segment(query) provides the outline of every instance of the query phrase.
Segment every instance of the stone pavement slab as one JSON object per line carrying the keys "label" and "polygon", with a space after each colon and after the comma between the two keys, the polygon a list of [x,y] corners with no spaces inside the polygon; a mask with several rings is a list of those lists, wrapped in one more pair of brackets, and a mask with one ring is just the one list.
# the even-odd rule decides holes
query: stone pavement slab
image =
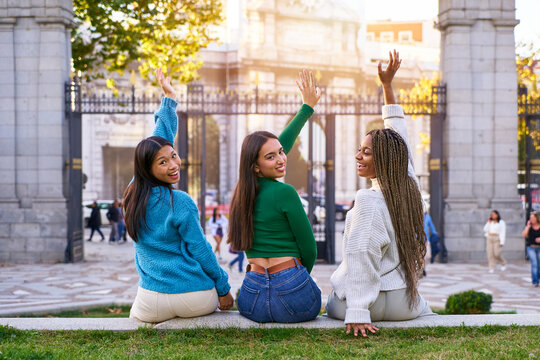
{"label": "stone pavement slab", "polygon": [[[235,311],[228,311],[222,312],[218,311],[212,314],[203,317],[184,319],[178,318],[156,324],[149,324],[126,318],[0,318],[0,325],[9,326],[23,330],[97,330],[130,331],[136,330],[140,327],[149,327],[160,330],[196,329],[201,328],[238,328],[242,329],[255,328],[296,328],[337,329],[344,328],[343,321],[332,319],[324,315],[318,317],[313,321],[289,324],[277,323],[259,323],[248,320]],[[374,322],[374,325],[380,328],[402,328],[435,327],[442,326],[447,327],[497,325],[508,326],[512,325],[523,326],[540,326],[540,314],[497,314],[495,315],[431,315],[407,321],[392,321]]]}
{"label": "stone pavement slab", "polygon": [[[73,264],[50,264],[0,265],[0,316],[14,316],[22,314],[53,314],[61,311],[111,305],[131,305],[137,292],[138,275],[135,268],[133,243],[129,241],[120,245],[110,245],[106,242],[99,242],[97,235],[92,242],[85,242],[85,262]],[[509,262],[506,272],[497,271],[491,275],[487,271],[487,264],[467,263],[431,264],[427,265],[427,276],[420,280],[419,292],[435,308],[444,308],[447,297],[454,293],[467,290],[483,291],[493,295],[492,311],[515,311],[520,314],[534,313],[540,315],[540,288],[531,287],[530,264],[524,261]],[[312,275],[322,292],[322,299],[324,304],[331,290],[330,277],[338,265],[315,264]],[[235,256],[227,252],[225,243],[220,264],[229,274],[233,297],[241,286],[244,274],[239,272],[237,267],[228,268],[227,263]],[[208,236],[209,242],[213,244],[212,236]]]}

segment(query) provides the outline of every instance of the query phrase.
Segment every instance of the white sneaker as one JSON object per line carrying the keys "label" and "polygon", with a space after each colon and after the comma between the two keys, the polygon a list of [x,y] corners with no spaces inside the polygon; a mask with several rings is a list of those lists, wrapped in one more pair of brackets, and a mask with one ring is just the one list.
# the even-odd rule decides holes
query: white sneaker
{"label": "white sneaker", "polygon": [[494,273],[494,269],[490,269],[489,268],[488,273]]}
{"label": "white sneaker", "polygon": [[501,266],[501,271],[504,272],[506,270],[507,266],[506,265],[502,265],[504,266]]}

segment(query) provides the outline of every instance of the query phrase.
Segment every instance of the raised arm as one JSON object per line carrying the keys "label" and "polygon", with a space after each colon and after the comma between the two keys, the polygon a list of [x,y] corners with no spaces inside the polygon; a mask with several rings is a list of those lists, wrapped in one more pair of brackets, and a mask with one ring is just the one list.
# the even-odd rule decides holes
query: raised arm
{"label": "raised arm", "polygon": [[392,85],[392,81],[402,61],[399,57],[399,53],[395,49],[393,53],[389,52],[389,63],[385,70],[383,70],[380,61],[378,65],[378,75],[382,85],[385,101],[385,106],[383,106],[382,112],[385,128],[389,128],[397,132],[404,140],[407,146],[409,163],[408,164],[408,173],[416,182],[419,188],[419,183],[414,170],[414,163],[410,145],[408,139],[408,135],[402,107],[396,103]]}
{"label": "raised arm", "polygon": [[529,236],[529,232],[531,227],[531,223],[529,219],[527,222],[527,224],[522,233],[522,237],[525,238],[527,238]]}
{"label": "raised arm", "polygon": [[396,73],[400,66],[402,60],[399,59],[399,53],[394,48],[393,54],[389,51],[389,64],[383,72],[381,62],[378,63],[378,75],[380,82],[381,80],[385,101],[385,105],[396,104],[392,86],[392,81]]}
{"label": "raised arm", "polygon": [[159,136],[164,138],[174,145],[174,139],[177,133],[178,119],[176,112],[176,108],[177,104],[176,99],[176,91],[172,88],[169,77],[165,77],[162,70],[159,67],[156,71],[156,78],[165,96],[162,99],[160,108],[155,114],[155,128],[152,136]]}
{"label": "raised arm", "polygon": [[291,150],[294,143],[299,134],[306,122],[313,113],[313,109],[321,97],[321,90],[316,86],[311,70],[308,75],[308,71],[305,69],[299,73],[299,80],[296,81],[298,87],[301,93],[303,104],[301,108],[292,120],[281,133],[279,136],[279,140],[286,154]]}

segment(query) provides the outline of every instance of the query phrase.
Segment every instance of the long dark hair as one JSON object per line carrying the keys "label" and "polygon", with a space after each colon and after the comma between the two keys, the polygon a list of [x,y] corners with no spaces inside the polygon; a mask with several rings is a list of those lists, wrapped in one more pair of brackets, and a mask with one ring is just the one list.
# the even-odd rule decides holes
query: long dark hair
{"label": "long dark hair", "polygon": [[254,234],[253,223],[253,216],[255,203],[258,190],[258,184],[255,169],[260,149],[265,144],[268,139],[279,139],[276,135],[266,131],[258,131],[246,136],[242,145],[240,158],[239,179],[237,184],[234,190],[230,206],[230,222],[228,238],[228,242],[234,251],[243,251],[251,248]]}
{"label": "long dark hair", "polygon": [[215,223],[216,221],[217,212],[218,208],[217,207],[213,209],[212,222]]}
{"label": "long dark hair", "polygon": [[134,176],[133,181],[129,184],[124,193],[124,201],[125,223],[128,233],[133,240],[137,241],[137,234],[139,233],[141,226],[148,230],[146,219],[146,207],[153,187],[160,186],[167,188],[170,192],[172,202],[172,186],[159,180],[153,175],[151,170],[154,159],[156,155],[162,147],[168,145],[172,147],[172,144],[167,140],[161,137],[153,136],[140,141],[136,148],[134,156]]}
{"label": "long dark hair", "polygon": [[499,212],[496,210],[492,210],[492,213],[495,213],[497,217],[497,222],[498,224],[501,220],[501,217]]}
{"label": "long dark hair", "polygon": [[375,172],[389,212],[396,236],[396,240],[401,264],[405,272],[406,290],[411,308],[416,304],[418,297],[417,285],[419,276],[424,266],[424,259],[426,251],[426,237],[423,226],[424,216],[421,195],[415,180],[408,175],[408,151],[406,143],[398,133],[390,129],[378,129],[368,132],[372,136],[373,156]]}

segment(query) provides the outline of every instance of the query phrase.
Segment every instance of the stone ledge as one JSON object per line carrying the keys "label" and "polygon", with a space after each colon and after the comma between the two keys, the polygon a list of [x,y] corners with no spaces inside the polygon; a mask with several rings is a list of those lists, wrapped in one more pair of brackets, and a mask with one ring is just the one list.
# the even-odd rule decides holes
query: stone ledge
{"label": "stone ledge", "polygon": [[[149,324],[127,318],[0,318],[0,325],[8,325],[21,330],[100,330],[123,331],[133,331],[141,327],[150,327],[155,329],[164,330],[208,328],[238,328],[242,329],[255,328],[301,328],[338,329],[345,328],[342,321],[331,319],[324,315],[312,321],[292,324],[272,323],[260,324],[241,317],[237,311],[223,312],[218,312],[198,318],[182,319],[178,318],[156,324]],[[540,326],[540,314],[490,314],[488,315],[439,315],[427,316],[407,321],[395,321],[373,322],[378,328],[385,328],[451,327],[495,325],[508,326],[512,325],[525,326]]]}

